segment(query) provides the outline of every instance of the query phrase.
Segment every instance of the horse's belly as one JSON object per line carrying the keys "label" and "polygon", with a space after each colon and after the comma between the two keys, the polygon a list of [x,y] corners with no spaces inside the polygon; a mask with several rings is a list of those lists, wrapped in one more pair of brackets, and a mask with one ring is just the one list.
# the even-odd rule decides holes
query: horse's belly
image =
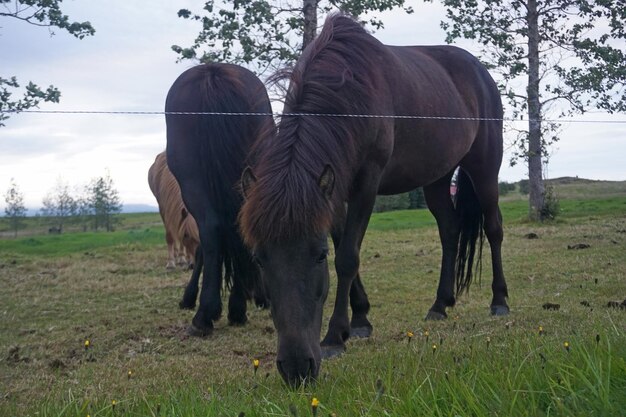
{"label": "horse's belly", "polygon": [[389,195],[398,194],[411,191],[418,187],[426,186],[438,180],[454,169],[457,165],[458,161],[452,162],[449,161],[433,166],[426,164],[419,166],[413,166],[408,169],[405,166],[389,163],[385,169],[379,185],[378,194],[385,195]]}
{"label": "horse's belly", "polygon": [[469,137],[459,135],[455,141],[447,141],[434,138],[430,140],[422,138],[401,142],[396,141],[393,153],[383,172],[379,188],[379,194],[396,194],[410,191],[418,187],[429,185],[454,170],[469,150],[472,142]]}

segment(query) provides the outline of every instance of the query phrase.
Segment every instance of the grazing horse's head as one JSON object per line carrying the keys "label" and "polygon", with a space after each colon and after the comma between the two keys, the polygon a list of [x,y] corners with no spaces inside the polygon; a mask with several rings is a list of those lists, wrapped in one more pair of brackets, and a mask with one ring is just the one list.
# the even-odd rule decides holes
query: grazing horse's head
{"label": "grazing horse's head", "polygon": [[[331,167],[326,167],[316,180],[309,181],[311,187],[299,188],[301,205],[297,210],[259,211],[255,209],[268,206],[262,201],[267,195],[259,193],[263,186],[256,186],[258,182],[249,168],[245,170],[242,179],[242,187],[247,199],[241,214],[242,231],[253,252],[254,259],[259,268],[263,284],[270,299],[272,317],[278,336],[277,367],[284,380],[293,386],[308,382],[318,376],[321,361],[320,338],[323,306],[328,294],[329,276],[327,260],[328,248],[327,235],[330,223],[325,216],[319,217],[320,213],[328,213],[328,207],[318,207],[329,204],[334,182],[334,175]],[[305,220],[323,219],[324,223],[315,225]],[[279,198],[270,207],[279,208],[283,202]],[[285,216],[279,220],[275,216]]]}

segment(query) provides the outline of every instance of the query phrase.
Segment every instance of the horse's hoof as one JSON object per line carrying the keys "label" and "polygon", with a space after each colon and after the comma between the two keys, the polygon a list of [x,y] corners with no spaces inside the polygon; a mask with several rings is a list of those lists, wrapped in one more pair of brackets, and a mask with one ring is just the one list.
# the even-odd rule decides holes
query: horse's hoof
{"label": "horse's hoof", "polygon": [[189,335],[193,337],[205,337],[211,335],[213,331],[213,326],[207,327],[203,327],[201,328],[192,323],[187,329],[188,336]]}
{"label": "horse's hoof", "polygon": [[321,358],[323,359],[327,359],[335,357],[342,355],[345,351],[345,346],[339,345],[336,345],[332,346],[321,346]]}
{"label": "horse's hoof", "polygon": [[506,305],[493,305],[495,306],[491,306],[490,311],[491,309],[491,315],[498,316],[504,316],[509,314],[510,310],[508,306]]}
{"label": "horse's hoof", "polygon": [[447,318],[447,314],[444,312],[443,314],[439,312],[433,310],[429,310],[425,318],[426,321],[444,320]]}
{"label": "horse's hoof", "polygon": [[185,310],[193,310],[195,307],[195,302],[193,303],[186,302],[185,300],[181,300],[179,303],[179,308]]}
{"label": "horse's hoof", "polygon": [[372,332],[372,327],[364,326],[362,327],[355,327],[350,329],[350,338],[367,338],[371,336]]}

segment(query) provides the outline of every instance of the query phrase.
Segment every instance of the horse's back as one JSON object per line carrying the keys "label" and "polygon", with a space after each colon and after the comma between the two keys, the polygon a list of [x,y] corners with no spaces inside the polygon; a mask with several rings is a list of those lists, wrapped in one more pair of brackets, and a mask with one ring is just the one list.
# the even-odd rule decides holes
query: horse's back
{"label": "horse's back", "polygon": [[[227,223],[233,222],[241,202],[241,197],[235,188],[239,180],[249,151],[260,130],[271,120],[271,109],[264,85],[251,71],[237,65],[212,63],[196,66],[182,73],[170,88],[166,101],[167,158],[170,169],[180,184],[185,203],[197,221],[199,215],[205,216],[208,212],[223,217]],[[268,116],[228,115],[231,113],[264,113]]]}

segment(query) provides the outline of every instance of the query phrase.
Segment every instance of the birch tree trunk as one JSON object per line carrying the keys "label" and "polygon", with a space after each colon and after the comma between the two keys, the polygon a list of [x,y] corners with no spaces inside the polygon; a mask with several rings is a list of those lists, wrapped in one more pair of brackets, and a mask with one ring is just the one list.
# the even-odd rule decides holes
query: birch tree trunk
{"label": "birch tree trunk", "polygon": [[318,0],[303,0],[303,11],[304,23],[303,38],[302,51],[315,39],[317,27],[317,10]]}
{"label": "birch tree trunk", "polygon": [[541,107],[539,93],[539,34],[537,4],[537,0],[528,0],[528,12],[527,16],[528,30],[528,85],[527,90],[529,125],[528,142],[528,163],[529,185],[529,216],[531,220],[539,221],[542,220],[541,212],[544,205],[544,188],[542,170],[541,122]]}

